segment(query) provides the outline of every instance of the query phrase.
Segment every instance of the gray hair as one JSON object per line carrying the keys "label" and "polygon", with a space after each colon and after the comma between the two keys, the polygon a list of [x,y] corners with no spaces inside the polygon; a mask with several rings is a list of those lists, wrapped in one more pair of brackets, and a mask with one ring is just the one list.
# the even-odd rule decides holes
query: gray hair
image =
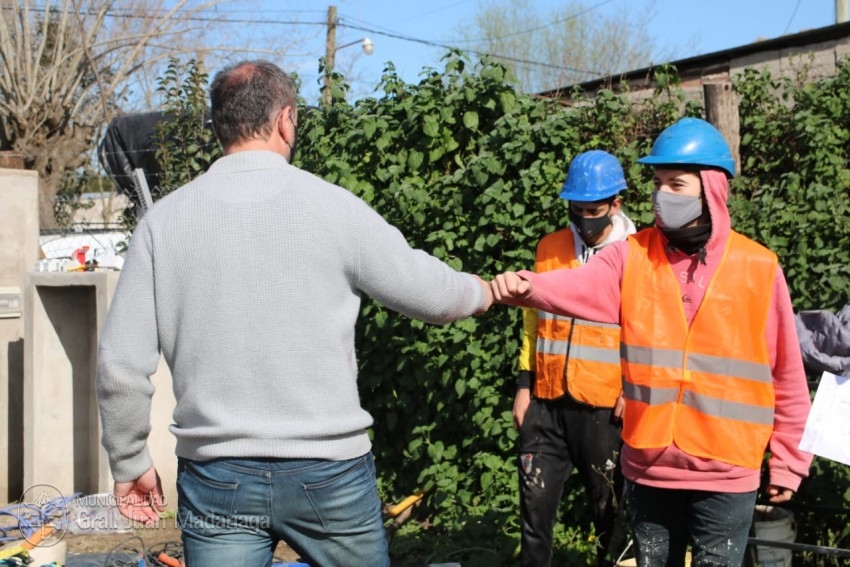
{"label": "gray hair", "polygon": [[216,74],[210,88],[212,122],[214,131],[223,148],[261,136],[267,136],[272,132],[274,118],[287,106],[295,108],[297,94],[294,82],[286,73],[273,63],[263,60],[241,61],[223,69]]}

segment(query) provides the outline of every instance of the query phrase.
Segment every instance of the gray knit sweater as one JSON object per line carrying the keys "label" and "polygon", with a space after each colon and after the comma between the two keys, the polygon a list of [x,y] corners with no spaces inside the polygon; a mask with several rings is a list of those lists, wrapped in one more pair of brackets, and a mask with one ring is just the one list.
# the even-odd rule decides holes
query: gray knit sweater
{"label": "gray knit sweater", "polygon": [[357,387],[354,327],[363,294],[404,315],[440,325],[472,314],[486,305],[486,296],[474,276],[457,272],[427,253],[410,248],[402,234],[353,194],[288,164],[283,157],[268,151],[247,151],[220,158],[205,174],[155,204],[136,227],[100,340],[97,391],[103,427],[103,441],[116,482],[136,479],[152,465],[147,447],[153,375],[162,352],[171,370],[177,404],[171,431],[176,435],[178,456],[200,460],[224,457],[259,457],[345,459],[363,455],[371,449],[366,431],[373,419],[361,408]]}

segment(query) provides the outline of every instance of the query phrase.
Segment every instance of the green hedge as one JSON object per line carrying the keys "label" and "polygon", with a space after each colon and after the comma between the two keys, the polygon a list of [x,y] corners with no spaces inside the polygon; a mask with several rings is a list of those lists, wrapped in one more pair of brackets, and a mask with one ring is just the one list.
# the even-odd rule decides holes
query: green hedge
{"label": "green hedge", "polygon": [[[606,149],[621,158],[629,184],[624,206],[640,228],[652,222],[650,171],[636,163],[662,129],[684,115],[700,115],[703,110],[684,100],[674,69],[661,66],[656,73],[658,88],[651,99],[633,102],[626,95],[602,91],[569,107],[516,92],[505,80],[505,68],[490,62],[472,64],[459,52],[446,56],[443,69],[425,69],[418,84],[404,83],[389,64],[379,86],[382,95],[347,104],[345,82],[337,75],[331,105],[301,110],[298,165],[361,196],[406,235],[412,245],[431,252],[456,268],[486,276],[532,266],[538,238],[567,224],[566,205],[557,197],[572,156],[589,149]],[[470,566],[514,563],[518,549],[518,514],[512,405],[521,323],[519,310],[497,307],[483,316],[440,327],[407,320],[366,299],[357,329],[361,401],[376,419],[372,431],[382,497],[393,503],[423,488],[429,495],[393,539],[391,551],[409,561],[454,560]],[[839,308],[850,297],[850,204],[848,158],[850,130],[850,67],[844,63],[836,77],[810,84],[798,77],[774,81],[768,74],[748,71],[734,83],[741,96],[742,174],[733,181],[731,208],[735,228],[776,250],[786,272],[796,309]],[[556,535],[556,564],[592,564],[594,543],[580,486],[571,482],[562,506],[564,525]],[[819,460],[797,500],[798,505],[832,501],[850,487],[848,468]],[[801,542],[848,546],[847,515],[819,515],[801,511],[797,522]],[[815,556],[805,558],[805,565],[828,565]]]}

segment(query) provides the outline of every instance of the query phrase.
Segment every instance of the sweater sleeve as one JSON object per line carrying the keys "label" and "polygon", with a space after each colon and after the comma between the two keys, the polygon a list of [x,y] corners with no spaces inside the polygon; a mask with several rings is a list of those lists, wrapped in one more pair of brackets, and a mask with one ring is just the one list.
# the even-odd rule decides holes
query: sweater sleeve
{"label": "sweater sleeve", "polygon": [[771,484],[797,491],[802,478],[806,477],[813,458],[812,454],[798,448],[811,405],[811,399],[808,389],[789,291],[781,268],[777,268],[772,297],[772,302],[767,321],[767,337],[773,376],[775,395],[774,429],[769,442],[770,458],[769,464]]}
{"label": "sweater sleeve", "polygon": [[147,447],[147,440],[151,427],[150,423],[151,401],[154,391],[150,378],[157,368],[160,355],[156,321],[150,234],[143,220],[134,232],[127,255],[109,310],[99,344],[96,387],[102,425],[102,443],[107,452],[114,480],[118,482],[135,480],[153,465]]}
{"label": "sweater sleeve", "polygon": [[355,242],[357,259],[355,268],[357,285],[359,289],[385,306],[406,316],[434,324],[446,324],[475,314],[485,308],[489,299],[480,280],[474,275],[457,271],[441,260],[421,250],[411,248],[400,231],[388,223],[365,203],[358,201],[352,213],[356,233]]}
{"label": "sweater sleeve", "polygon": [[525,271],[518,272],[519,276],[531,283],[530,291],[518,302],[525,307],[532,307],[560,315],[575,317],[594,322],[619,324],[621,295],[620,285],[628,251],[628,241],[620,241],[607,246],[595,256],[593,260],[577,268],[556,270],[540,273]]}

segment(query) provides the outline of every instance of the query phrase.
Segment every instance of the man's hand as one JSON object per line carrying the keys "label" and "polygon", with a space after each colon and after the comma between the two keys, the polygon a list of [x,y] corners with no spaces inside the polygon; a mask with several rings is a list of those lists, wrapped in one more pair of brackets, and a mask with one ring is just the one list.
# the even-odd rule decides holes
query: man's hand
{"label": "man's hand", "polygon": [[476,276],[480,284],[487,299],[486,305],[474,313],[475,317],[481,315],[487,312],[493,303],[493,296],[491,291],[490,286],[487,282],[478,276]]}
{"label": "man's hand", "polygon": [[531,398],[530,389],[526,388],[517,389],[512,411],[514,426],[518,431],[521,427],[530,404]]}
{"label": "man's hand", "polygon": [[794,491],[790,489],[781,487],[774,485],[769,485],[767,492],[767,494],[771,503],[782,503],[790,501],[794,493]]}
{"label": "man's hand", "polygon": [[530,288],[530,283],[522,278],[514,272],[506,272],[495,277],[490,283],[490,287],[495,303],[512,304],[514,299],[520,298],[526,294]]}
{"label": "man's hand", "polygon": [[625,401],[623,392],[621,391],[615,403],[613,410],[613,417],[615,421],[622,421],[625,408]]}
{"label": "man's hand", "polygon": [[160,478],[155,468],[151,467],[144,474],[133,481],[127,482],[115,482],[114,491],[120,513],[133,521],[137,521],[149,526],[159,520],[159,513],[164,510],[165,505]]}

